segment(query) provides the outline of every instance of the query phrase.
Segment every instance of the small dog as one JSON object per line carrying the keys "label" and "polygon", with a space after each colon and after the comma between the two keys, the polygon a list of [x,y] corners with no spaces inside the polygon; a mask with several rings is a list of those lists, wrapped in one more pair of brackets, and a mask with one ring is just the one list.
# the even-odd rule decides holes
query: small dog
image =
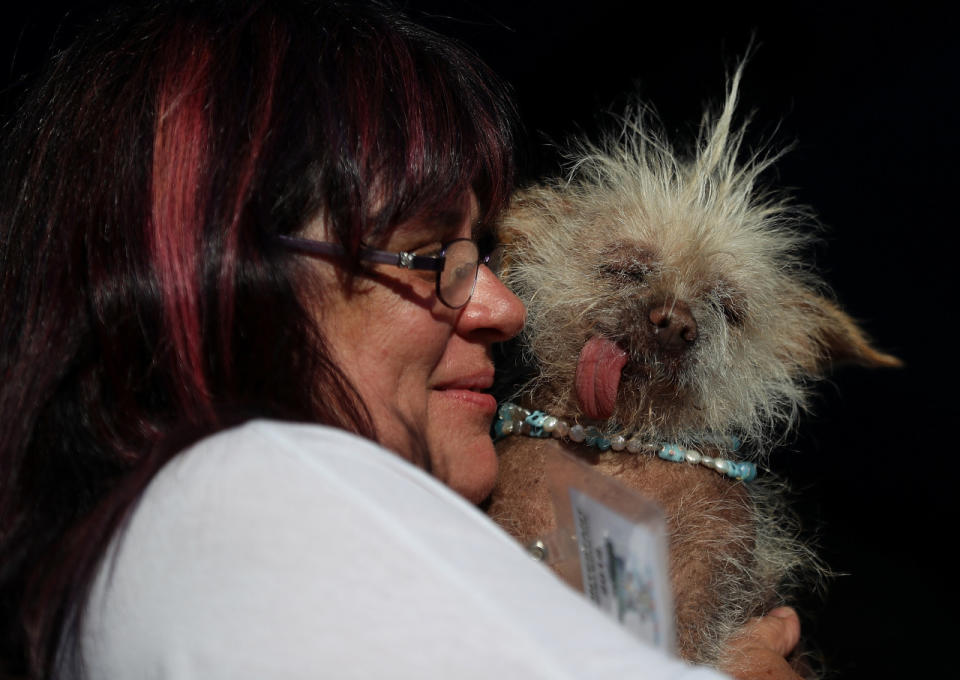
{"label": "small dog", "polygon": [[[807,402],[811,383],[834,361],[852,361],[868,366],[897,366],[899,361],[872,348],[857,325],[826,296],[824,285],[801,260],[808,214],[758,186],[759,177],[776,158],[757,154],[740,163],[743,130],[731,127],[741,73],[736,71],[719,116],[705,116],[694,152],[688,158],[677,155],[663,137],[648,130],[640,111],[627,115],[622,131],[599,144],[579,142],[570,154],[571,175],[518,193],[502,225],[505,281],[528,305],[523,354],[533,376],[514,391],[516,403],[557,417],[553,440],[508,436],[498,444],[502,470],[487,512],[524,544],[556,528],[543,475],[545,449],[562,447],[659,502],[668,520],[679,652],[688,660],[729,666],[724,644],[747,620],[783,603],[803,573],[824,573],[813,551],[800,541],[781,487],[769,480],[741,481],[750,468],[729,461],[750,457],[757,463],[790,429]],[[681,465],[644,452],[655,452],[669,442],[674,457],[692,461]],[[742,440],[743,449],[733,454],[725,442]],[[576,443],[584,438],[607,451]]]}

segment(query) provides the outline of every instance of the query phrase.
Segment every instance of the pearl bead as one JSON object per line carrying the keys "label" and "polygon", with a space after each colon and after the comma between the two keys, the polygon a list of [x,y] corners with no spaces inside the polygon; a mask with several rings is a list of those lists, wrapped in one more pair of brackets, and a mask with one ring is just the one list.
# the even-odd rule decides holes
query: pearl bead
{"label": "pearl bead", "polygon": [[614,451],[621,451],[625,448],[627,443],[624,437],[620,435],[616,435],[610,439],[610,443],[611,447]]}
{"label": "pearl bead", "polygon": [[586,437],[586,433],[584,428],[582,425],[576,424],[570,428],[569,435],[570,439],[575,442],[579,443],[584,441]]}
{"label": "pearl bead", "polygon": [[730,469],[730,465],[728,461],[720,459],[716,459],[714,465],[714,469],[721,473],[727,473]]}
{"label": "pearl bead", "polygon": [[695,464],[699,463],[702,459],[701,453],[693,449],[687,449],[685,455],[685,459],[688,463]]}
{"label": "pearl bead", "polygon": [[626,448],[628,452],[633,453],[639,453],[642,449],[642,442],[636,439],[630,439],[627,443]]}
{"label": "pearl bead", "polygon": [[542,420],[542,429],[548,433],[552,433],[556,427],[558,422],[557,418],[552,416],[548,416]]}
{"label": "pearl bead", "polygon": [[569,434],[570,428],[568,424],[565,421],[559,420],[553,432],[553,436],[559,439],[565,437]]}

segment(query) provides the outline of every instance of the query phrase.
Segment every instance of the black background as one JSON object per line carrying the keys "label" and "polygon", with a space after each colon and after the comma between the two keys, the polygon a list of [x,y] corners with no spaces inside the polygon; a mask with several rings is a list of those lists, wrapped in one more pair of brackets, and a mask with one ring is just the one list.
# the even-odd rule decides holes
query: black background
{"label": "black background", "polygon": [[[830,584],[826,596],[803,603],[805,632],[819,643],[829,666],[845,678],[955,676],[955,664],[949,661],[957,633],[956,560],[947,556],[957,536],[955,427],[956,415],[954,236],[956,226],[958,46],[946,14],[907,4],[899,10],[821,3],[772,3],[708,8],[687,3],[565,2],[405,2],[413,18],[471,45],[512,87],[527,134],[527,176],[556,169],[546,144],[577,132],[592,133],[634,93],[652,106],[674,139],[691,139],[705,105],[721,102],[727,75],[752,43],[753,50],[741,89],[741,113],[753,112],[750,140],[795,146],[767,179],[791,190],[801,203],[812,206],[827,229],[811,256],[846,308],[882,347],[905,360],[901,370],[839,369],[825,385],[795,439],[774,456],[773,467],[791,479],[807,530],[818,534],[824,557],[841,575]],[[40,1],[7,13],[1,33],[2,112],[51,46],[100,4]]]}

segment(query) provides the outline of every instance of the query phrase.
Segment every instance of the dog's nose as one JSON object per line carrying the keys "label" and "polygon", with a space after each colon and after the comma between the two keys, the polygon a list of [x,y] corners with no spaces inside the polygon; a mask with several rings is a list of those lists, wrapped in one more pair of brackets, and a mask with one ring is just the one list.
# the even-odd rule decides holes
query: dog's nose
{"label": "dog's nose", "polygon": [[649,314],[649,319],[653,326],[653,333],[658,343],[662,348],[674,351],[683,351],[694,342],[698,335],[697,324],[688,305],[682,301],[675,301],[654,306]]}

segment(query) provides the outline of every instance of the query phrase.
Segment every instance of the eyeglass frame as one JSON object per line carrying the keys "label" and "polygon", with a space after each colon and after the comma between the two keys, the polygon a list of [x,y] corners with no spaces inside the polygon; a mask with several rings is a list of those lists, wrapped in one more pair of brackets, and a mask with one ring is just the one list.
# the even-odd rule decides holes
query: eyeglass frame
{"label": "eyeglass frame", "polygon": [[[384,264],[410,270],[436,271],[435,291],[440,302],[450,309],[460,309],[468,304],[474,293],[480,266],[489,264],[493,253],[482,254],[479,245],[471,238],[456,238],[441,244],[440,255],[420,255],[406,251],[386,251],[362,245],[357,255],[360,260],[377,264]],[[473,280],[468,297],[461,305],[453,306],[445,300],[440,289],[440,279],[446,263],[446,251],[450,245],[462,241],[473,242],[478,254]],[[274,238],[281,244],[293,250],[309,254],[331,256],[343,256],[347,254],[343,246],[337,243],[320,241],[287,235],[278,235]]]}

